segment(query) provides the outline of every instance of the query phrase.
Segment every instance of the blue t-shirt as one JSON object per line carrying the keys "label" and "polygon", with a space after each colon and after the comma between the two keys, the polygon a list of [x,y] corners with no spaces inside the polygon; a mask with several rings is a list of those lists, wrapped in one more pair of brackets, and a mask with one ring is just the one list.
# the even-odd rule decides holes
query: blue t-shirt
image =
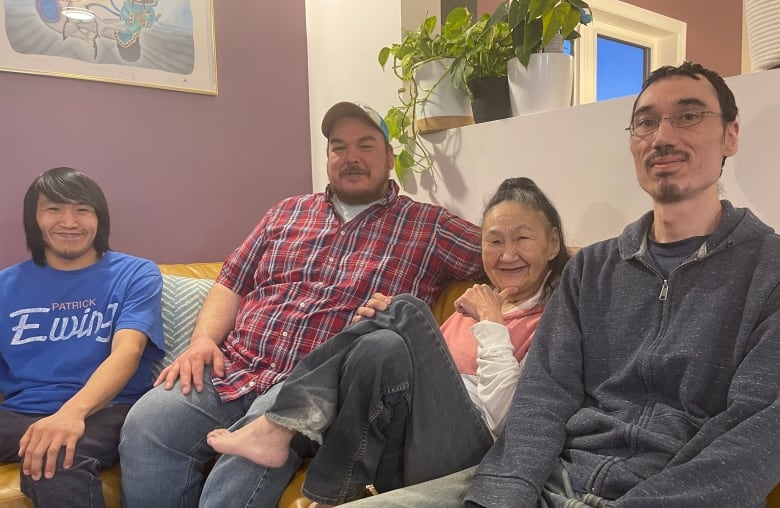
{"label": "blue t-shirt", "polygon": [[0,408],[15,412],[52,414],[82,388],[96,369],[110,355],[112,338],[119,329],[132,329],[144,333],[149,339],[136,372],[112,403],[132,403],[151,387],[151,362],[164,356],[164,343],[161,310],[162,277],[156,265],[150,261],[109,250],[94,264],[80,270],[62,271],[27,261],[0,271],[0,391],[5,396]]}

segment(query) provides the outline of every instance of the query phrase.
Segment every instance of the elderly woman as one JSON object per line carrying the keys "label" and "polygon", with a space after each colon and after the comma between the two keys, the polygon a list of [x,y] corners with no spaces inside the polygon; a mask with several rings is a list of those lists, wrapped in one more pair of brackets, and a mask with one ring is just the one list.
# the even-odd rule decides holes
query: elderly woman
{"label": "elderly woman", "polygon": [[528,177],[505,180],[484,209],[482,225],[484,267],[492,285],[473,285],[456,302],[456,312],[439,328],[426,304],[411,296],[402,295],[391,298],[378,294],[358,312],[358,321],[311,353],[294,369],[267,415],[232,433],[222,428],[208,434],[208,443],[218,452],[238,455],[271,468],[285,464],[292,439],[299,433],[321,445],[307,473],[303,493],[320,507],[339,504],[361,497],[368,483],[382,491],[426,481],[477,464],[501,430],[529,346],[544,307],[568,258],[559,214],[541,190]]}

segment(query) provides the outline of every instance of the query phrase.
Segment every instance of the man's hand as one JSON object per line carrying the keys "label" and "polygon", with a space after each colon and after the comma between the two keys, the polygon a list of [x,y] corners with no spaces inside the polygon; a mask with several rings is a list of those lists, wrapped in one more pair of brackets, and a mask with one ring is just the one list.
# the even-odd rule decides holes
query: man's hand
{"label": "man's hand", "polygon": [[504,324],[503,315],[501,310],[504,302],[507,298],[517,293],[518,289],[514,287],[506,288],[500,292],[488,285],[484,284],[476,284],[464,292],[455,302],[455,310],[478,321],[486,320],[495,322],[500,324]]}
{"label": "man's hand", "polygon": [[193,384],[197,392],[202,391],[204,367],[211,364],[213,373],[220,377],[224,376],[225,357],[213,340],[206,338],[192,340],[189,346],[169,365],[163,370],[155,381],[154,387],[164,383],[164,388],[168,390],[172,389],[177,378],[181,381],[181,392],[186,395],[190,393]]}
{"label": "man's hand", "polygon": [[30,426],[20,440],[19,445],[19,453],[23,474],[32,476],[33,480],[40,480],[41,476],[44,457],[46,462],[44,474],[47,479],[54,478],[57,463],[57,459],[60,449],[65,446],[65,454],[62,466],[67,470],[72,466],[77,441],[83,436],[85,429],[84,419],[76,416],[65,414],[60,411],[52,415],[39,420]]}
{"label": "man's hand", "polygon": [[387,296],[381,293],[375,293],[368,301],[365,305],[358,308],[356,316],[353,317],[352,322],[355,323],[361,320],[363,317],[370,318],[374,316],[376,311],[383,311],[387,309],[391,302],[392,298],[391,296]]}

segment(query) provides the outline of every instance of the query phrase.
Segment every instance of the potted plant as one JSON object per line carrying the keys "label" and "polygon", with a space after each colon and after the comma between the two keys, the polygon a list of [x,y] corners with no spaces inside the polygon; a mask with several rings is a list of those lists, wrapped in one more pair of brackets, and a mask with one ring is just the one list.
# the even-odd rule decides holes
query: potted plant
{"label": "potted plant", "polygon": [[501,3],[493,14],[484,14],[462,32],[465,66],[454,70],[459,70],[464,74],[460,81],[465,81],[472,101],[472,109],[476,123],[484,122],[509,117],[511,113],[507,77],[507,64],[514,56],[511,31],[506,16],[506,5]]}
{"label": "potted plant", "polygon": [[510,61],[508,71],[513,114],[523,114],[570,105],[573,79],[571,56],[563,54],[563,40],[574,40],[580,36],[577,27],[581,24],[587,24],[593,19],[589,5],[583,0],[508,0],[507,4],[500,4],[499,9],[506,8],[506,18],[511,31],[516,60]]}
{"label": "potted plant", "polygon": [[[474,123],[464,79],[466,62],[464,56],[463,32],[473,23],[471,13],[464,7],[456,7],[449,13],[438,34],[436,16],[427,17],[420,26],[412,30],[402,30],[402,41],[380,49],[378,60],[383,69],[392,61],[392,70],[403,84],[397,91],[401,105],[390,108],[385,117],[391,141],[397,142],[396,150],[395,170],[400,182],[411,168],[424,172],[433,166],[428,152],[417,134]],[[435,108],[441,109],[443,99],[433,96],[444,91],[457,94],[449,103],[461,110],[444,114],[440,117],[445,119],[446,125],[438,123]]]}
{"label": "potted plant", "polygon": [[587,24],[592,20],[592,16],[589,5],[583,0],[508,0],[507,4],[500,4],[497,10],[505,9],[507,18],[512,34],[515,55],[526,68],[532,54],[545,52],[547,47],[554,38],[559,37],[564,40],[574,40],[581,36],[576,29],[580,24]]}

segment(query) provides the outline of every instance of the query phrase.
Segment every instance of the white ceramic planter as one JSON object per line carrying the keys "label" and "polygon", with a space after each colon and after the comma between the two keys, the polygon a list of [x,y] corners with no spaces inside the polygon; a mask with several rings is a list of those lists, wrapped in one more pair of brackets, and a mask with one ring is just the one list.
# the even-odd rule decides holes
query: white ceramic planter
{"label": "white ceramic planter", "polygon": [[466,92],[455,88],[446,72],[454,59],[440,59],[423,64],[414,75],[418,88],[418,99],[426,98],[418,108],[416,114],[416,126],[419,132],[423,133],[434,132],[446,129],[474,124],[470,100]]}
{"label": "white ceramic planter", "polygon": [[764,70],[780,66],[780,0],[745,0],[745,11],[747,34],[752,71]]}
{"label": "white ceramic planter", "polygon": [[571,106],[571,102],[573,86],[573,64],[571,56],[563,53],[536,53],[531,55],[528,68],[523,67],[517,58],[511,59],[508,63],[508,77],[511,107],[513,116],[517,116]]}

